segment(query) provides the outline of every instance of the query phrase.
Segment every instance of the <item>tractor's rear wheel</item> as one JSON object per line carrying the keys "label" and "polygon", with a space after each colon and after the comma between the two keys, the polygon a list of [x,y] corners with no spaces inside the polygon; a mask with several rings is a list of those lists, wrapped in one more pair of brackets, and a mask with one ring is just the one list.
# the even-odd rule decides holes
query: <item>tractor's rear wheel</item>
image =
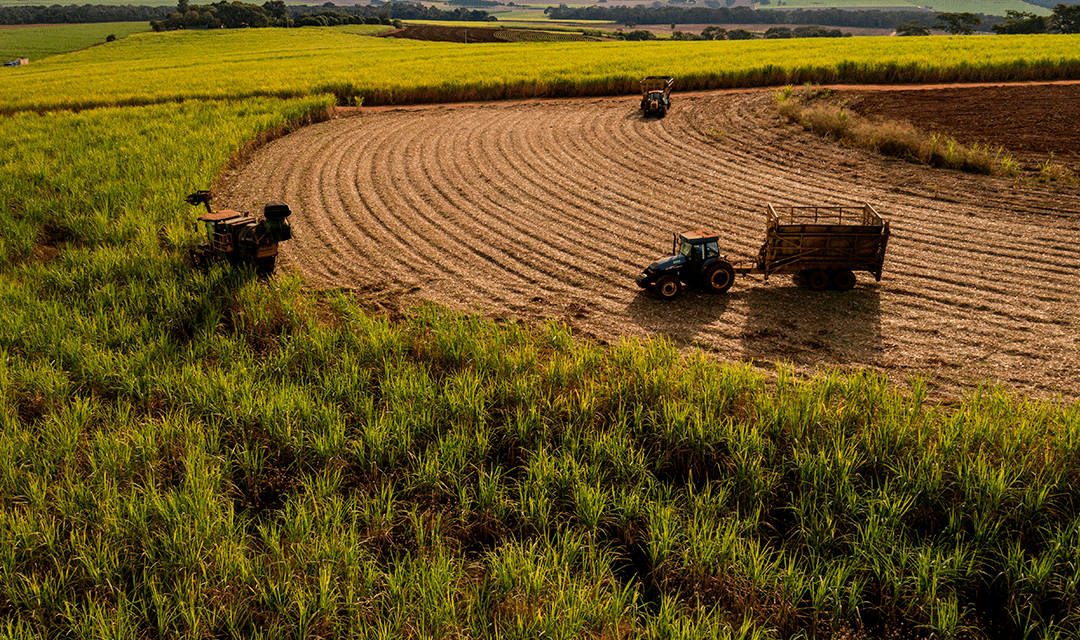
{"label": "tractor's rear wheel", "polygon": [[849,269],[838,269],[830,272],[830,279],[832,288],[841,291],[847,291],[852,289],[856,284],[856,275]]}
{"label": "tractor's rear wheel", "polygon": [[807,288],[813,291],[821,291],[827,289],[830,285],[830,281],[829,274],[823,270],[817,269],[807,270],[802,272],[802,280]]}
{"label": "tractor's rear wheel", "polygon": [[707,268],[704,275],[704,286],[709,293],[720,294],[725,293],[732,286],[735,277],[735,273],[731,264],[725,261],[721,260],[714,263]]}
{"label": "tractor's rear wheel", "polygon": [[682,293],[682,283],[676,276],[667,275],[658,279],[655,285],[655,293],[663,299],[670,300],[677,298]]}

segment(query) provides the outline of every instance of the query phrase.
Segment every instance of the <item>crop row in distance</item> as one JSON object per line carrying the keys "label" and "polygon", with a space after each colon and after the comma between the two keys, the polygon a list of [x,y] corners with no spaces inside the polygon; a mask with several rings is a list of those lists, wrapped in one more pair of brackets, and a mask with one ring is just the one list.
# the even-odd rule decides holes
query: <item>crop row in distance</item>
{"label": "crop row in distance", "polygon": [[544,96],[612,95],[636,92],[639,77],[660,73],[677,76],[680,90],[728,87],[838,82],[880,83],[1080,78],[1080,35],[1045,35],[984,37],[807,39],[769,41],[461,44],[406,41],[354,36],[337,27],[139,34],[104,46],[59,56],[0,75],[0,111],[147,104],[186,99],[232,99],[257,96],[293,97],[321,93],[336,94],[340,103],[392,104]]}
{"label": "crop row in distance", "polygon": [[35,62],[49,56],[81,49],[105,42],[109,35],[123,38],[136,33],[148,32],[150,29],[148,23],[97,23],[80,25],[51,25],[0,29],[0,60],[8,60],[18,58],[27,58]]}

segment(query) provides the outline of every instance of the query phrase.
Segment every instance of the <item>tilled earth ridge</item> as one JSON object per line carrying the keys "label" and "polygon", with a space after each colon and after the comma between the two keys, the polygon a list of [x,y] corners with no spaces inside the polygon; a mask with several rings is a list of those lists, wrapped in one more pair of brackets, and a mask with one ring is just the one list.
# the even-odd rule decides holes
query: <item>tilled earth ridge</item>
{"label": "tilled earth ridge", "polygon": [[[266,145],[217,184],[219,206],[252,211],[271,199],[292,205],[294,240],[282,245],[279,267],[299,271],[314,288],[350,287],[373,308],[396,312],[427,300],[498,319],[538,321],[551,317],[570,324],[577,335],[611,342],[625,337],[660,336],[714,353],[719,359],[749,361],[766,368],[785,361],[799,371],[866,368],[887,372],[897,382],[924,375],[936,398],[949,400],[986,381],[1035,397],[1080,398],[1080,310],[1080,187],[1015,184],[1015,180],[932,169],[836,145],[783,123],[775,116],[769,92],[678,96],[665,119],[642,119],[634,99],[619,98],[386,109],[316,124]],[[727,295],[713,296],[691,288],[676,302],[663,302],[636,288],[634,277],[645,265],[670,251],[672,231],[706,227],[719,232],[722,251],[735,263],[749,263],[763,241],[766,205],[849,205],[870,202],[891,222],[892,233],[881,283],[862,272],[852,292],[811,292],[793,286],[790,277],[741,276]]]}

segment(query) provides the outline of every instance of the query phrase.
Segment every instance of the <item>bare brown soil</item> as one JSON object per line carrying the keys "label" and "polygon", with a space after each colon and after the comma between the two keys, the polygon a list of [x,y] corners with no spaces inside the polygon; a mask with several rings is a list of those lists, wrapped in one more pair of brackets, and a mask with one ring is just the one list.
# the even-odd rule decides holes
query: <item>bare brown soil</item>
{"label": "bare brown soil", "polygon": [[[773,112],[770,93],[721,92],[677,97],[667,119],[642,119],[634,101],[626,98],[386,109],[316,124],[267,145],[219,183],[218,206],[250,210],[273,198],[292,205],[295,239],[283,245],[282,268],[301,273],[313,287],[349,287],[373,309],[398,310],[429,301],[499,319],[567,322],[578,335],[612,342],[626,337],[664,336],[681,345],[701,347],[722,360],[749,361],[766,368],[788,361],[799,371],[866,368],[887,372],[898,382],[925,375],[938,398],[950,399],[985,381],[1038,397],[1080,398],[1080,186],[1030,183],[924,167],[835,145],[784,123]],[[764,205],[852,204],[870,202],[890,220],[893,231],[881,283],[864,273],[853,291],[813,293],[793,286],[790,277],[740,277],[728,295],[714,296],[692,289],[676,302],[663,302],[639,290],[632,279],[647,264],[670,250],[671,231],[704,227],[718,231],[723,249],[735,263],[749,261],[763,241]],[[1004,101],[981,91],[988,114]],[[953,101],[938,101],[940,112]]]}
{"label": "bare brown soil", "polygon": [[892,120],[906,120],[927,131],[952,135],[961,143],[967,145],[979,144],[1005,148],[1028,166],[1044,162],[1054,153],[1053,162],[1080,172],[1080,86],[1062,83],[1047,85],[1010,85],[969,88],[944,88],[928,90],[877,92],[845,92],[844,96],[855,111]]}

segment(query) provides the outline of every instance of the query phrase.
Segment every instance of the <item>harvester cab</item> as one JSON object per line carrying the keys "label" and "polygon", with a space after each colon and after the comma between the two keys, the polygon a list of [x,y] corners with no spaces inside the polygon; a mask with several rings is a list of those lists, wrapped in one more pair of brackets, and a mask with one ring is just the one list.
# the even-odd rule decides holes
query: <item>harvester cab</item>
{"label": "harvester cab", "polygon": [[642,93],[641,107],[644,117],[655,115],[662,118],[671,106],[670,91],[674,81],[673,76],[648,76],[639,81]]}
{"label": "harvester cab", "polygon": [[264,205],[262,215],[251,216],[232,210],[213,211],[210,205],[211,195],[209,191],[198,191],[184,198],[188,203],[196,206],[200,204],[205,205],[207,213],[199,217],[198,221],[205,226],[206,239],[191,251],[192,264],[198,268],[207,268],[213,261],[224,260],[233,265],[251,265],[260,276],[270,275],[275,267],[279,242],[291,239],[292,235],[287,219],[291,213],[289,206],[280,202],[269,202]]}

